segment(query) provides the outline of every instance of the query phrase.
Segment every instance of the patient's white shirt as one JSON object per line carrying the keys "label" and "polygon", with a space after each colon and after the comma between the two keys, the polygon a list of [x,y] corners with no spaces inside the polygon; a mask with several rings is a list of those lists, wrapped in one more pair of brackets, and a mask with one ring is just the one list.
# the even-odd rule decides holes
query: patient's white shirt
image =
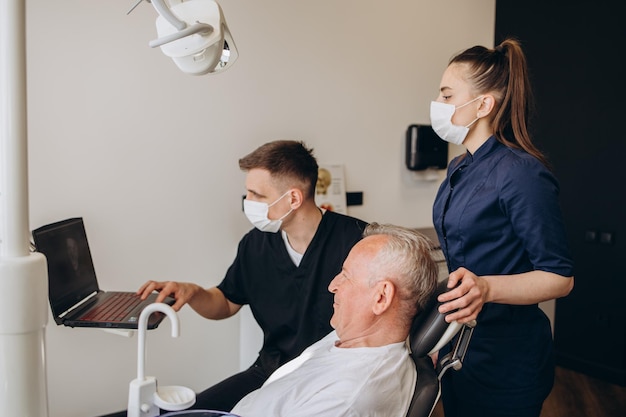
{"label": "patient's white shirt", "polygon": [[278,368],[260,388],[244,397],[230,412],[243,417],[311,417],[316,416],[349,417],[404,417],[408,409],[416,381],[416,370],[405,343],[401,342],[380,347],[344,348],[336,347],[337,335],[334,331],[305,350],[300,356]]}

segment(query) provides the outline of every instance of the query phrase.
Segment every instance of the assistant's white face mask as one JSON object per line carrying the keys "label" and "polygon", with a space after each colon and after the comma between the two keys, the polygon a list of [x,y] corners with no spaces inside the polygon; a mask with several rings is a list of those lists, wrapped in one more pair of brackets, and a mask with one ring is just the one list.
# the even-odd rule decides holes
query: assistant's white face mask
{"label": "assistant's white face mask", "polygon": [[276,233],[281,227],[283,219],[289,215],[293,210],[292,208],[284,215],[278,219],[274,220],[269,219],[268,216],[269,208],[274,205],[284,197],[290,193],[290,191],[288,191],[271,204],[245,199],[243,200],[245,214],[251,223],[258,229],[265,232]]}
{"label": "assistant's white face mask", "polygon": [[462,105],[455,107],[454,105],[441,102],[433,101],[431,103],[430,110],[431,126],[440,138],[446,141],[457,145],[461,145],[465,139],[469,131],[469,127],[477,121],[478,117],[466,126],[461,126],[453,124],[451,119],[457,109],[461,108],[483,97],[484,96],[479,96]]}

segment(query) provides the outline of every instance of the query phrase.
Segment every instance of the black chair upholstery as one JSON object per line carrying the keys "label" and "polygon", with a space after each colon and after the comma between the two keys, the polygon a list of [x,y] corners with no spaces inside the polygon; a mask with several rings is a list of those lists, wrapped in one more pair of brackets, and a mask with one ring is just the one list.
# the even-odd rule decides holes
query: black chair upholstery
{"label": "black chair upholstery", "polygon": [[[429,417],[436,405],[440,395],[440,381],[444,373],[451,367],[457,370],[461,368],[466,349],[472,334],[475,322],[465,325],[454,322],[449,324],[445,320],[445,315],[438,312],[439,303],[436,299],[439,294],[447,291],[447,280],[440,282],[434,295],[424,310],[415,319],[412,325],[409,337],[409,343],[411,351],[411,356],[415,364],[417,372],[417,380],[413,396],[406,417]],[[434,365],[430,356],[455,337],[461,331],[453,352],[438,360],[437,366]]]}

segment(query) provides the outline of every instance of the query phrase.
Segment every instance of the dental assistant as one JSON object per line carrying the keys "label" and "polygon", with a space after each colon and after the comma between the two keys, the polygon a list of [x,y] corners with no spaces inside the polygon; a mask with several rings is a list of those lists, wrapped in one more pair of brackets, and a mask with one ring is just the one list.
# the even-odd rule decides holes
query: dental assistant
{"label": "dental assistant", "polygon": [[[465,323],[475,319],[477,323],[462,368],[456,372],[446,372],[442,382],[442,400],[446,417],[538,417],[545,399],[552,389],[554,374],[551,325],[537,303],[568,295],[574,286],[573,264],[569,251],[558,199],[559,185],[541,152],[532,143],[528,129],[528,112],[531,107],[531,90],[525,56],[518,40],[508,39],[493,49],[475,46],[459,53],[451,59],[442,76],[439,96],[431,105],[431,125],[442,139],[465,147],[467,151],[450,163],[446,177],[440,187],[433,206],[433,220],[449,269],[448,292],[440,296],[441,312],[451,312],[446,319]],[[448,352],[452,346],[445,346],[439,356]],[[551,117],[548,112],[540,117]]]}

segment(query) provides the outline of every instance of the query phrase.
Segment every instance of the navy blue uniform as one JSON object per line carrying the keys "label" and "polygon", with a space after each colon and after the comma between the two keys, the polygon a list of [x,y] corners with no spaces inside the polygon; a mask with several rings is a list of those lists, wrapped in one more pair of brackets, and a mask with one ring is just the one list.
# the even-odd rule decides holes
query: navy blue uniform
{"label": "navy blue uniform", "polygon": [[[477,275],[507,275],[539,270],[551,272],[565,277],[573,276],[573,265],[569,252],[558,199],[559,187],[557,180],[540,161],[523,151],[508,148],[492,137],[473,154],[468,153],[451,161],[446,178],[439,189],[433,208],[433,220],[450,272],[463,266]],[[454,417],[457,406],[459,415],[473,416],[471,409],[481,416],[490,415],[486,409],[494,410],[495,415],[506,415],[503,410],[538,409],[552,388],[554,373],[551,330],[549,320],[537,305],[513,305],[486,303],[477,318],[478,325],[475,330],[462,369],[445,373],[442,396],[447,416]],[[441,351],[442,356],[450,350],[449,346]]]}

